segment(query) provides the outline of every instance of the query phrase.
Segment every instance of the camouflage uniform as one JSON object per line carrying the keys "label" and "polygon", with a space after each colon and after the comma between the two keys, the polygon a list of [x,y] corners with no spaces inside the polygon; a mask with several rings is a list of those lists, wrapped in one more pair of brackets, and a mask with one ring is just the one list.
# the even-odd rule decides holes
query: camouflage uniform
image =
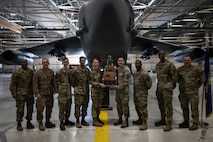
{"label": "camouflage uniform", "polygon": [[102,89],[99,85],[100,81],[101,83],[102,81],[101,71],[99,70],[97,71],[91,71],[90,76],[90,82],[92,86],[91,89],[91,91],[92,103],[93,101],[92,106],[92,117],[94,118],[98,118],[100,113],[100,109],[102,104],[102,101],[104,96],[104,92],[103,87]]}
{"label": "camouflage uniform", "polygon": [[197,123],[199,120],[199,108],[198,110],[199,98],[198,93],[199,89],[201,86],[205,81],[205,75],[203,71],[198,67],[192,65],[189,69],[188,67],[188,69],[183,66],[182,66],[177,69],[179,86],[180,92],[179,98],[183,112],[184,120],[189,120],[189,102],[191,106],[191,110],[193,121],[193,122]]}
{"label": "camouflage uniform", "polygon": [[90,71],[89,70],[86,66],[82,68],[79,65],[77,68],[73,70],[73,76],[72,74],[73,83],[75,98],[75,117],[78,118],[80,117],[80,108],[82,104],[82,115],[84,118],[87,114],[87,110],[89,99],[89,85],[88,87],[89,79],[89,75]]}
{"label": "camouflage uniform", "polygon": [[25,102],[26,102],[27,108],[27,113],[26,118],[28,121],[32,120],[33,107],[34,101],[33,91],[32,86],[33,70],[32,70],[28,68],[25,70],[22,68],[19,69],[13,72],[10,84],[10,89],[12,96],[16,98],[16,105],[17,109],[16,114],[17,115],[16,118],[17,122],[21,122],[23,121],[24,111]]}
{"label": "camouflage uniform", "polygon": [[127,119],[128,119],[130,115],[129,112],[129,83],[128,85],[130,75],[129,70],[125,67],[118,67],[117,70],[118,73],[117,78],[118,76],[118,81],[119,89],[116,90],[116,95],[117,109],[119,118],[121,118],[123,114],[126,120]]}
{"label": "camouflage uniform", "polygon": [[146,72],[141,69],[142,70],[134,72],[133,76],[134,78],[134,101],[136,109],[136,112],[139,114],[137,115],[143,119],[141,120],[147,120],[148,116],[147,104],[148,90],[149,89],[151,88],[152,82],[151,78],[150,77]]}
{"label": "camouflage uniform", "polygon": [[173,113],[172,101],[173,97],[173,90],[176,86],[177,78],[177,72],[175,66],[170,62],[166,59],[165,58],[165,62],[162,63],[162,62],[157,63],[156,68],[157,74],[157,78],[158,82],[157,83],[157,88],[156,95],[158,100],[158,104],[160,109],[161,115],[162,118],[167,119],[167,121],[171,122],[173,118],[172,119]]}
{"label": "camouflage uniform", "polygon": [[33,77],[33,90],[35,94],[35,95],[39,94],[41,95],[41,99],[36,98],[38,99],[36,100],[37,116],[37,120],[38,122],[42,122],[43,118],[43,112],[45,105],[46,107],[46,121],[50,120],[53,106],[54,103],[53,94],[55,90],[54,79],[54,74],[53,70],[49,69],[43,69],[43,68],[35,72],[35,73]]}
{"label": "camouflage uniform", "polygon": [[59,118],[60,122],[69,118],[70,116],[71,106],[72,102],[71,87],[71,70],[70,70],[66,68],[61,68],[56,74],[56,85],[57,91],[59,95],[58,96],[59,115]]}

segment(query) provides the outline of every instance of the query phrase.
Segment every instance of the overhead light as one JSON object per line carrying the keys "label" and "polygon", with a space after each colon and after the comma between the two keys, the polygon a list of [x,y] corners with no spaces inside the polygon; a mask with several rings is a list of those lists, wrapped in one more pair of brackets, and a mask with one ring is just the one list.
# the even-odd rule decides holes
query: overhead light
{"label": "overhead light", "polygon": [[183,25],[172,25],[170,26],[175,28],[176,27],[183,27]]}
{"label": "overhead light", "polygon": [[36,27],[34,26],[28,25],[30,26],[21,26],[26,29],[29,28],[27,29],[34,28]]}
{"label": "overhead light", "polygon": [[192,16],[196,13],[194,12],[189,12],[188,15],[190,16]]}
{"label": "overhead light", "polygon": [[187,22],[196,22],[200,21],[200,19],[196,19],[195,18],[191,19],[183,19],[180,21]]}
{"label": "overhead light", "polygon": [[18,23],[23,23],[25,21],[21,20],[10,20],[7,22]]}
{"label": "overhead light", "polygon": [[11,16],[16,16],[16,13],[10,13]]}

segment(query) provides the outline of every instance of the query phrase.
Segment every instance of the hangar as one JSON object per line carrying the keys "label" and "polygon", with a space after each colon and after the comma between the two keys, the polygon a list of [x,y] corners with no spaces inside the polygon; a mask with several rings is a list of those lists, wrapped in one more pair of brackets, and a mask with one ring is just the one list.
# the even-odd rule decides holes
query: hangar
{"label": "hangar", "polygon": [[[78,20],[80,7],[89,0],[0,0],[0,54],[7,50],[16,50],[24,47],[27,48],[75,36],[79,26]],[[165,43],[179,45],[189,47],[190,49],[199,48],[203,49],[212,47],[213,41],[213,0],[129,0],[130,3],[134,11],[134,28],[138,31],[138,35],[146,38]],[[113,137],[116,132],[120,130],[115,127],[110,125],[110,141],[137,141],[144,138],[144,141],[171,141],[167,134],[162,133],[160,129],[156,129],[152,125],[153,121],[157,119],[157,115],[151,115],[150,124],[150,129],[145,133],[138,132],[136,126],[133,126]],[[47,140],[48,141],[87,141],[86,137],[91,133],[92,137],[89,141],[93,141],[95,128],[93,126],[80,131],[72,128],[71,127],[67,133],[60,133],[57,127],[54,131],[45,132],[49,138],[43,135],[41,141]],[[33,131],[26,131],[23,133],[17,133],[15,129],[15,119],[13,118],[7,119],[6,116],[14,117],[14,114],[9,114],[4,116],[1,115],[0,120],[8,120],[1,123],[2,127],[0,130],[1,136],[1,141],[15,141],[15,140],[19,134],[21,142],[26,137],[28,141],[34,141],[29,137],[39,135],[37,130]],[[8,89],[9,77],[11,72],[18,68],[18,65],[12,65],[0,64],[1,78],[1,83],[5,82],[7,83],[1,85],[1,97],[0,104],[4,113],[11,108],[6,103],[13,103],[13,108],[11,113],[15,113],[15,108],[13,100],[6,95],[10,94]],[[184,136],[185,141],[192,141],[199,140],[201,136],[201,130],[207,133],[206,139],[209,140],[213,138],[207,134],[213,131],[210,124],[208,131],[201,129],[192,134],[185,130],[174,129],[174,130],[169,137],[175,137],[172,141],[177,141]],[[153,55],[149,60],[143,61],[143,66],[144,70],[149,70],[154,69],[156,64],[159,60],[157,55]],[[50,67],[56,72],[61,66],[61,62],[55,57],[50,58]],[[141,54],[128,54],[127,63],[131,64],[134,71],[134,63],[136,59],[141,59]],[[72,64],[78,64],[78,57],[84,53],[72,56],[68,56]],[[41,67],[41,59],[36,59],[30,67],[36,66],[37,68]],[[182,120],[179,109],[173,111],[178,112],[174,126]],[[155,85],[150,92],[154,95],[149,98],[154,104],[155,102],[154,98]],[[177,67],[183,64],[175,61],[173,57],[168,58],[175,63]],[[132,119],[136,118],[136,114],[134,111],[134,107],[132,104]],[[111,118],[116,118],[116,113],[109,112]],[[151,109],[150,113],[159,113],[155,110]],[[150,135],[157,133],[156,139]],[[57,122],[57,114],[55,114],[54,121]],[[212,124],[212,120],[205,120]],[[84,135],[84,131],[91,132]],[[178,102],[174,102],[175,105],[179,106]],[[202,65],[201,61],[198,65]],[[88,121],[92,118],[88,117]],[[179,134],[177,138],[176,132]],[[131,135],[130,139],[127,138]]]}

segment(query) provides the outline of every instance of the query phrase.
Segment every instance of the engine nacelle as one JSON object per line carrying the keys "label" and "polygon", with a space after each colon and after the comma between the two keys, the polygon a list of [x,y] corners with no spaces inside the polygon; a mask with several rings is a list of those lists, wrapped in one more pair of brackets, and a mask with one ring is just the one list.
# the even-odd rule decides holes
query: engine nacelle
{"label": "engine nacelle", "polygon": [[33,59],[30,57],[20,52],[20,53],[15,51],[9,50],[5,50],[7,51],[3,51],[0,55],[0,63],[8,65],[20,65],[22,60],[24,59],[27,60],[28,64],[32,64],[33,63]]}
{"label": "engine nacelle", "polygon": [[189,49],[183,50],[183,52],[181,52],[174,57],[174,60],[178,62],[183,62],[183,58],[186,56],[190,56],[191,57],[191,61],[193,62],[197,62],[203,60],[205,57],[205,50],[201,48],[191,48]]}

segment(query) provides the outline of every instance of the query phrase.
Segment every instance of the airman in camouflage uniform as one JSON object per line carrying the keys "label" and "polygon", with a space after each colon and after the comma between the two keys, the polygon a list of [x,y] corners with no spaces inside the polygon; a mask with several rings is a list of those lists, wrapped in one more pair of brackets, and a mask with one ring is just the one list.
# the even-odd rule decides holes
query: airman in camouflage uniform
{"label": "airman in camouflage uniform", "polygon": [[103,126],[104,123],[99,119],[100,110],[102,103],[104,95],[104,90],[102,89],[106,87],[102,82],[102,76],[101,72],[99,68],[99,60],[95,58],[92,63],[92,70],[90,74],[90,82],[92,86],[91,89],[92,106],[92,110],[93,124],[95,126]]}
{"label": "airman in camouflage uniform", "polygon": [[142,64],[140,60],[138,60],[135,62],[135,66],[137,70],[133,75],[134,81],[134,101],[136,110],[139,117],[139,121],[140,119],[141,121],[142,126],[141,124],[140,130],[144,130],[147,129],[147,122],[148,116],[147,103],[148,93],[148,89],[150,89],[152,84],[152,81],[150,77],[146,72],[142,70]]}
{"label": "airman in camouflage uniform", "polygon": [[[180,67],[177,69],[179,86],[180,93],[179,98],[183,112],[184,122],[180,124],[179,125],[180,128],[189,128],[189,130],[194,130],[198,129],[199,110],[198,108],[199,100],[198,91],[201,86],[205,81],[205,75],[202,69],[196,66],[193,66],[191,63],[191,59],[189,56],[185,56],[183,60],[184,65]],[[190,127],[189,126],[189,102],[191,106],[191,111],[193,120],[193,124]]]}
{"label": "airman in camouflage uniform", "polygon": [[[129,112],[129,80],[130,74],[129,70],[125,66],[125,61],[123,57],[119,57],[117,61],[119,66],[117,69],[117,75],[118,85],[114,85],[114,86],[116,89],[116,96],[117,108],[119,119],[114,124],[114,125],[118,125],[121,124],[121,128],[125,128],[128,127],[128,119],[130,115]],[[122,115],[124,115],[125,120],[122,122]]]}
{"label": "airman in camouflage uniform", "polygon": [[41,130],[45,130],[45,127],[44,127],[42,122],[43,118],[43,112],[45,105],[46,107],[46,122],[45,124],[46,128],[52,128],[56,125],[51,122],[50,121],[53,105],[54,103],[53,94],[55,91],[54,73],[53,70],[49,69],[48,64],[49,66],[49,62],[48,59],[44,58],[43,57],[42,62],[43,68],[36,71],[33,77],[33,90],[36,97],[37,97],[36,102],[37,116],[37,120],[39,124],[39,129]]}
{"label": "airman in camouflage uniform", "polygon": [[33,108],[34,100],[32,85],[33,72],[34,71],[28,68],[27,60],[22,60],[21,64],[22,66],[22,67],[12,73],[12,75],[10,85],[10,90],[13,97],[14,98],[16,99],[16,105],[17,109],[16,112],[17,130],[22,132],[23,128],[21,124],[21,123],[23,120],[24,112],[24,107],[26,102],[27,113],[26,117],[27,121],[27,129],[33,129],[34,127],[32,123],[30,122],[32,119]]}
{"label": "airman in camouflage uniform", "polygon": [[[85,121],[85,118],[87,114],[87,111],[89,99],[89,76],[90,72],[88,68],[85,65],[86,58],[85,57],[81,57],[79,58],[80,62],[80,66],[73,70],[73,75],[72,75],[74,91],[75,99],[75,108],[76,126],[77,128],[81,128],[83,126],[81,125],[88,126],[89,126],[89,123]],[[79,120],[80,114],[80,108],[82,105],[82,117],[81,124]]]}
{"label": "airman in camouflage uniform", "polygon": [[[173,90],[176,86],[177,78],[177,73],[176,68],[173,63],[169,62],[166,58],[165,60],[165,52],[163,51],[159,51],[159,56],[160,62],[156,64],[157,78],[158,82],[157,83],[157,88],[156,95],[158,100],[158,104],[160,109],[161,116],[161,120],[159,122],[155,122],[155,126],[165,125],[166,123],[166,127],[164,129],[164,131],[170,131],[172,128],[172,123],[173,109],[172,104],[173,94]],[[166,121],[165,119],[166,117]]]}
{"label": "airman in camouflage uniform", "polygon": [[64,58],[66,59],[63,59],[62,63],[64,67],[57,72],[56,75],[56,89],[59,95],[58,96],[59,115],[60,124],[60,128],[61,130],[65,130],[65,126],[63,125],[67,125],[74,126],[75,124],[75,123],[70,121],[69,119],[71,110],[72,99],[71,90],[71,70],[68,68],[69,62],[68,58]]}

